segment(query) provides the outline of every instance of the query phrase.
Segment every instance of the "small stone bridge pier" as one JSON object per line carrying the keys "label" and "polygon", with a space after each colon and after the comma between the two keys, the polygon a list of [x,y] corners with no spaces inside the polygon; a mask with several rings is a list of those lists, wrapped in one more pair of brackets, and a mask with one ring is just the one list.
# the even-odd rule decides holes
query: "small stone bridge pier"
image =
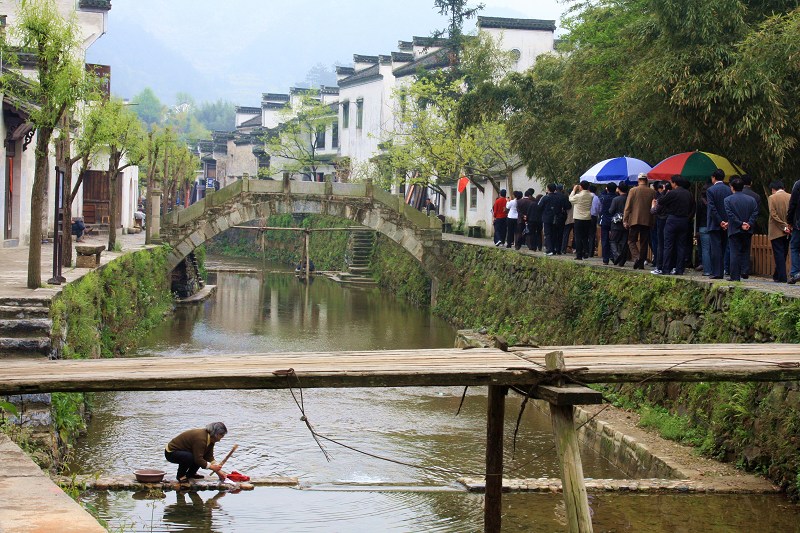
{"label": "small stone bridge pier", "polygon": [[403,198],[373,187],[371,182],[351,183],[257,180],[244,179],[210,194],[206,198],[185,209],[169,213],[161,220],[161,239],[173,247],[168,262],[170,270],[174,269],[198,247],[215,236],[232,227],[254,220],[264,219],[274,214],[292,213],[323,214],[347,219],[383,234],[407,250],[434,280],[439,269],[439,249],[442,233],[440,219],[430,217],[406,204]]}

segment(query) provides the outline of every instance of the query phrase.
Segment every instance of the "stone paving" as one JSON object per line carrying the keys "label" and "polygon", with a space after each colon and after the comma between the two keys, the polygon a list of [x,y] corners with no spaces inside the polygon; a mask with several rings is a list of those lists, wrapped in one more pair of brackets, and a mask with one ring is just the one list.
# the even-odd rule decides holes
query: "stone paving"
{"label": "stone paving", "polygon": [[[42,280],[45,285],[41,288],[33,290],[26,288],[29,247],[5,248],[0,249],[0,299],[13,298],[24,298],[49,300],[59,294],[63,286],[46,285],[46,281],[52,277],[53,244],[42,244]],[[117,235],[117,242],[122,247],[122,252],[114,252],[104,251],[101,256],[101,265],[106,264],[127,252],[144,249],[144,233],[126,235]],[[74,281],[92,270],[91,268],[64,267],[62,272],[68,283]],[[85,236],[85,244],[92,245],[107,244],[108,235]],[[73,247],[73,258],[75,257]]]}
{"label": "stone paving", "polygon": [[[739,282],[730,282],[723,280],[712,280],[689,268],[683,276],[667,276],[695,281],[700,283],[713,284],[724,284],[732,286],[741,286],[748,289],[769,293],[777,293],[793,298],[800,298],[800,285],[791,285],[784,283],[776,283],[770,278],[751,276],[750,279]],[[519,251],[513,249],[501,248],[509,253],[519,253],[530,256],[545,258],[549,260],[567,261],[586,266],[621,271],[634,275],[656,276],[650,273],[651,267],[645,267],[645,270],[633,270],[631,261],[624,267],[603,264],[601,258],[595,257],[578,262],[574,260],[574,254],[566,254],[559,256],[545,256],[543,252],[532,252],[523,246]],[[494,247],[492,240],[488,238],[475,238],[452,234],[443,234],[443,240],[487,247]]]}
{"label": "stone paving", "polygon": [[42,532],[81,533],[102,533],[106,531],[94,518],[60,488],[18,447],[8,437],[0,433],[0,469],[3,473],[0,480],[0,529],[3,533]]}

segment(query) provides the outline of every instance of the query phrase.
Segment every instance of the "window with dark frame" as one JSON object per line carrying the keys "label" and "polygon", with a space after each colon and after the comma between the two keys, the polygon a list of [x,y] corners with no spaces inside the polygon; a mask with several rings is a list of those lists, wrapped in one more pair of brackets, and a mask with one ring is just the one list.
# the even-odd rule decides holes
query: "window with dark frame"
{"label": "window with dark frame", "polygon": [[338,121],[334,121],[332,125],[332,148],[338,148],[339,144],[339,135],[338,128],[339,126]]}
{"label": "window with dark frame", "polygon": [[315,148],[318,150],[324,150],[326,141],[326,129],[325,125],[318,125],[316,131]]}
{"label": "window with dark frame", "polygon": [[350,102],[345,100],[342,104],[342,128],[346,130],[349,126],[349,114]]}
{"label": "window with dark frame", "polygon": [[454,211],[457,207],[457,191],[456,187],[451,187],[450,190],[450,209]]}
{"label": "window with dark frame", "polygon": [[470,209],[477,209],[477,205],[478,191],[476,186],[472,186],[471,188],[470,186],[470,194],[469,205]]}
{"label": "window with dark frame", "polygon": [[361,130],[363,127],[363,99],[358,99],[356,103],[357,107],[356,128]]}

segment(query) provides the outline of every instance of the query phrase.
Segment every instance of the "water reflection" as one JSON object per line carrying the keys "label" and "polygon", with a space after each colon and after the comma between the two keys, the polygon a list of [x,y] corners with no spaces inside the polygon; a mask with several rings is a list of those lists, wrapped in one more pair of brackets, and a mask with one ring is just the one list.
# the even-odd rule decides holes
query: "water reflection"
{"label": "water reflection", "polygon": [[[312,439],[288,390],[240,391],[126,392],[97,394],[89,432],[75,449],[74,472],[105,475],[129,475],[134,468],[162,468],[173,478],[175,466],[165,463],[162,450],[167,441],[183,430],[224,419],[230,432],[217,448],[220,457],[236,442],[240,446],[228,466],[253,477],[280,475],[299,477],[305,489],[262,489],[242,494],[162,494],[92,493],[86,499],[118,529],[144,531],[470,531],[482,530],[482,496],[452,491],[459,475],[480,476],[484,469],[486,389],[471,388],[461,414],[456,418],[462,388],[432,388],[316,390],[303,391],[307,414],[318,431],[354,447],[407,464],[384,462],[326,443],[334,460],[327,462]],[[446,323],[375,290],[345,289],[321,277],[308,287],[289,275],[220,273],[216,296],[202,305],[178,308],[145,342],[138,354],[177,358],[188,354],[265,353],[280,351],[310,351],[433,348],[452,346],[455,331]],[[729,499],[704,500],[699,497],[638,499],[606,495],[591,498],[599,531],[681,531],[681,520],[689,520],[683,510],[690,503],[701,518],[723,516],[727,525],[774,508],[776,500],[751,498],[727,516],[723,510]],[[514,456],[510,445],[520,398],[508,396],[506,473],[508,477],[559,477],[549,419],[529,406],[523,419]],[[504,531],[552,531],[562,529],[563,507],[560,496],[505,495]],[[590,452],[582,454],[587,478],[622,477],[622,473]],[[767,513],[774,526],[764,530],[782,531],[776,513]],[[675,517],[673,521],[659,518],[665,513]]]}

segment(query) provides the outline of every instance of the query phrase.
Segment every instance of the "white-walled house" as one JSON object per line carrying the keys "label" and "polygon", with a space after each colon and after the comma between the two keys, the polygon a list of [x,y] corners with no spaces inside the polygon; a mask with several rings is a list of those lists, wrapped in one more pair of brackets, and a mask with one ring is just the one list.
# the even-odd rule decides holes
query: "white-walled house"
{"label": "white-walled house", "polygon": [[[450,63],[446,40],[427,37],[414,37],[409,41],[398,41],[397,50],[387,54],[372,55],[354,54],[352,66],[337,66],[338,89],[324,87],[319,91],[322,102],[336,106],[336,129],[329,128],[325,135],[325,155],[331,162],[321,174],[325,176],[336,172],[335,164],[348,165],[353,176],[362,177],[369,173],[371,163],[385,153],[384,144],[399,128],[396,118],[396,89],[413,82],[419,69],[435,70],[447,67]],[[236,132],[225,154],[210,154],[219,170],[222,159],[229,173],[235,171],[234,178],[257,175],[259,166],[269,165],[273,171],[283,165],[279,159],[258,151],[263,145],[258,138],[273,129],[280,127],[281,111],[287,106],[294,106],[297,95],[302,94],[303,89],[292,89],[290,94],[263,93],[261,107],[237,107]],[[541,54],[554,52],[555,21],[547,20],[488,17],[478,17],[477,30],[490,35],[515,57],[514,69],[520,72],[529,69]],[[446,199],[434,196],[440,213],[455,220],[463,220],[463,226],[491,226],[490,208],[498,194],[487,180],[482,191],[472,183],[463,193],[449,194]],[[538,179],[527,177],[524,166],[520,165],[512,172],[513,188],[524,191],[532,186],[539,194],[545,186]],[[457,184],[440,184],[445,191],[455,190]],[[502,188],[507,188],[507,178],[497,178]],[[392,192],[404,193],[403,186]]]}
{"label": "white-walled house", "polygon": [[[31,221],[31,197],[34,172],[36,133],[28,120],[30,108],[34,103],[19,101],[9,95],[3,95],[3,119],[0,123],[0,134],[4,140],[0,150],[4,163],[0,165],[0,233],[4,247],[29,244]],[[111,0],[57,0],[56,4],[60,13],[66,17],[76,15],[81,38],[80,60],[85,60],[86,50],[106,32]],[[133,214],[139,197],[138,182],[138,168],[131,167],[123,171],[118,187],[121,200],[119,218],[115,223],[119,227],[133,227]],[[104,161],[99,161],[94,165],[97,169],[86,174],[84,184],[72,205],[73,215],[83,214],[88,205],[100,208],[95,212],[98,217],[97,224],[102,222],[103,199],[91,197],[92,191],[102,190],[100,174]],[[55,167],[54,150],[51,145],[49,171],[46,193],[46,204],[43,215],[44,234],[54,227],[55,219]],[[18,0],[0,0],[0,27],[13,27],[17,17]],[[35,76],[35,57],[25,54],[20,54],[20,72],[27,77]],[[87,70],[110,72],[107,68],[87,64]],[[77,163],[73,169],[76,177],[79,170]]]}

